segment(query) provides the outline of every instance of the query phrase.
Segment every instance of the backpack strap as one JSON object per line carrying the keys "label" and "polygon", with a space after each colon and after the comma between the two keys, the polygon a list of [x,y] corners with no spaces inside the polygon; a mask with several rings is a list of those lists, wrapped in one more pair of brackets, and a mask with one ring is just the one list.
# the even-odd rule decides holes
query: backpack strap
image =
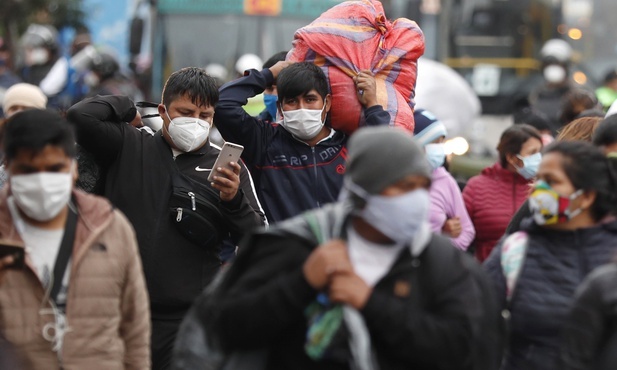
{"label": "backpack strap", "polygon": [[319,244],[321,244],[325,242],[325,237],[322,232],[322,229],[319,223],[319,221],[314,213],[309,212],[304,214],[304,217],[308,224],[312,232],[316,238]]}
{"label": "backpack strap", "polygon": [[506,282],[506,299],[508,304],[509,304],[513,296],[517,281],[523,266],[528,247],[528,241],[529,237],[527,233],[523,231],[519,231],[508,236],[503,242],[500,261]]}

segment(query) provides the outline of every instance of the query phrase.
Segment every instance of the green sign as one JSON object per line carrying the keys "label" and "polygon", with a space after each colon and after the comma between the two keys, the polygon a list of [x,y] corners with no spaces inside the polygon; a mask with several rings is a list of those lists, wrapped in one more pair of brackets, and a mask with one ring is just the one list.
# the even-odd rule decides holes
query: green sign
{"label": "green sign", "polygon": [[[162,14],[206,14],[211,15],[234,14],[240,15],[245,14],[244,0],[158,0],[158,11]],[[337,4],[342,2],[342,0],[282,0],[283,4],[281,12],[281,16],[288,17],[295,17],[311,19],[317,18],[321,13]]]}

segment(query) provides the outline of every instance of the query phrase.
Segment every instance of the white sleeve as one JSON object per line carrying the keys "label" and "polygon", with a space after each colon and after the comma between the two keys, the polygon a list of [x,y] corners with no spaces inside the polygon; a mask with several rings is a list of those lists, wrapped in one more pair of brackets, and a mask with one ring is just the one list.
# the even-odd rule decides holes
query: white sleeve
{"label": "white sleeve", "polygon": [[44,93],[49,97],[56,95],[61,92],[67,83],[68,77],[68,69],[69,67],[67,59],[63,57],[58,59],[49,72],[41,82],[39,86]]}

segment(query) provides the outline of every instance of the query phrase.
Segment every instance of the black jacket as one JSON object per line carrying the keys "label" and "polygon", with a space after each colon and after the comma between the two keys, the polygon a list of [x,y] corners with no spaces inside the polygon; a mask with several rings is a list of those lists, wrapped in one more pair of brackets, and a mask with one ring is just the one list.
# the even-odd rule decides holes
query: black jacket
{"label": "black jacket", "polygon": [[[375,286],[371,296],[361,313],[367,325],[380,369],[471,369],[473,338],[479,316],[484,315],[480,296],[464,260],[469,257],[452,247],[448,240],[427,231],[429,243],[418,255],[412,256],[409,247],[403,250],[391,269]],[[348,365],[324,361],[316,363],[304,353],[304,344],[307,327],[304,309],[316,298],[317,292],[305,280],[302,269],[305,260],[318,243],[312,234],[303,216],[298,216],[260,233],[254,234],[242,243],[246,245],[224,276],[220,285],[208,300],[200,300],[203,304],[197,308],[208,332],[218,339],[218,343],[227,351],[265,348],[269,354],[268,369],[347,369]],[[337,228],[340,224],[341,204],[333,204],[313,212],[325,218],[324,227]]]}
{"label": "black jacket", "polygon": [[[281,126],[252,116],[245,112],[243,108],[249,98],[263,92],[266,86],[272,85],[273,77],[268,68],[261,71],[251,70],[249,74],[221,87],[214,120],[219,131],[224,139],[244,146],[242,157],[253,175],[258,193],[270,222],[277,222],[297,215],[305,211],[336,201],[343,184],[343,177],[347,155],[347,142],[348,136],[341,132],[334,132],[331,137],[323,140],[313,147],[296,139]],[[365,126],[386,125],[390,124],[390,114],[380,106],[374,106],[364,110]]]}
{"label": "black jacket", "polygon": [[[106,173],[105,196],[127,216],[134,226],[137,236],[150,298],[153,318],[162,317],[181,318],[190,305],[217,272],[221,264],[218,256],[220,245],[210,248],[200,248],[189,241],[179,232],[174,224],[175,214],[170,203],[170,197],[172,192],[170,162],[173,166],[171,148],[160,133],[153,135],[140,131],[125,123],[133,119],[136,111],[133,102],[125,96],[97,96],[78,103],[68,111],[68,119],[76,128],[78,143],[92,153]],[[249,173],[244,166],[241,175],[241,189],[235,199],[229,202],[219,201],[218,206],[225,230],[237,242],[246,231],[264,224],[265,218],[256,199]],[[208,143],[197,152],[181,154],[174,160],[180,172],[209,187],[208,174],[216,158],[220,150]]]}
{"label": "black jacket", "polygon": [[561,353],[562,364],[559,368],[563,370],[613,370],[617,368],[617,264],[611,263],[600,267],[593,271],[578,288],[573,305],[570,309],[564,332],[564,338]]}
{"label": "black jacket", "polygon": [[[555,369],[559,354],[561,335],[566,320],[568,308],[572,303],[575,289],[593,269],[608,262],[617,251],[617,222],[612,221],[592,227],[569,231],[562,231],[539,227],[532,222],[526,230],[528,237],[526,253],[510,303],[511,319],[510,323],[509,354],[503,370]],[[506,283],[501,263],[502,248],[504,244],[499,244],[493,251],[484,264],[495,285],[502,308],[506,308]]]}

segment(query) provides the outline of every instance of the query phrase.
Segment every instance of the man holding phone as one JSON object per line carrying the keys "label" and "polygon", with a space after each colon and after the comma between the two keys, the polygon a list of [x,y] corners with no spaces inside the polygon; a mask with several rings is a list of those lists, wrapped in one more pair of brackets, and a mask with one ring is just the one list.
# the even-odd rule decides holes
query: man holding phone
{"label": "man holding phone", "polygon": [[[265,218],[255,195],[249,173],[241,163],[231,163],[229,168],[212,168],[221,149],[209,143],[209,134],[218,97],[217,82],[202,69],[190,67],[172,73],[165,85],[158,111],[163,121],[163,128],[153,136],[125,123],[137,120],[138,113],[132,101],[124,96],[99,96],[84,100],[68,110],[68,119],[76,128],[78,143],[93,155],[106,174],[105,196],[126,215],[135,227],[151,302],[153,369],[165,369],[169,366],[174,340],[181,321],[193,301],[218,272],[222,263],[219,254],[223,241],[237,243],[242,236],[253,228],[265,224]],[[212,182],[207,179],[212,171],[216,172]]]}
{"label": "man holding phone", "polygon": [[[149,345],[150,328],[147,292],[134,232],[126,218],[105,199],[87,194],[73,188],[77,177],[75,137],[69,124],[56,113],[42,110],[28,110],[12,116],[4,126],[2,137],[8,174],[8,186],[0,190],[0,248],[11,251],[11,255],[2,258],[0,268],[0,336],[7,340],[28,369],[97,368],[150,369]],[[14,251],[20,245],[21,253]]]}

